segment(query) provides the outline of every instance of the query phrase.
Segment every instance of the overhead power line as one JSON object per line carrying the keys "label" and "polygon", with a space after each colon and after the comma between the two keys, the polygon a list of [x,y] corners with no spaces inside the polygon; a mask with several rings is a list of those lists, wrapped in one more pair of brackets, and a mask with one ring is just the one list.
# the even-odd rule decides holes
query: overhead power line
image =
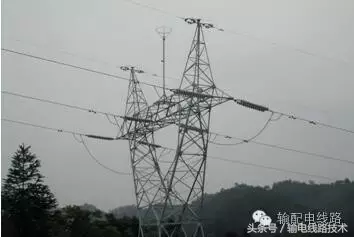
{"label": "overhead power line", "polygon": [[300,117],[286,113],[282,112],[274,111],[273,112],[278,114],[282,116],[285,116],[290,119],[295,120],[303,121],[313,125],[317,125],[333,129],[342,131],[343,132],[354,134],[354,130],[352,130],[336,126],[335,126],[318,121],[314,120],[312,120]]}
{"label": "overhead power line", "polygon": [[77,135],[85,135],[85,134],[77,132],[67,130],[56,128],[54,128],[42,125],[38,125],[30,123],[19,121],[3,118],[0,119],[3,121],[18,124],[24,125],[26,126],[30,126],[36,128],[45,129],[43,130],[48,130],[56,132],[72,134]]}
{"label": "overhead power line", "polygon": [[[258,36],[248,33],[233,29],[225,28],[212,24],[208,24],[211,26],[208,28],[213,28],[220,32],[231,34],[239,36],[269,44],[273,47],[278,47],[285,48],[294,52],[307,56],[318,58],[323,60],[335,62],[343,64],[347,66],[352,66],[350,62],[338,59],[307,50],[296,47],[293,47],[285,44],[262,38]],[[158,8],[149,4],[144,4],[137,1],[131,0],[122,0],[128,2],[139,7],[140,7],[167,15],[178,19],[179,20],[185,20],[188,18],[176,15],[161,8]]]}
{"label": "overhead power line", "polygon": [[78,132],[76,132],[59,128],[55,128],[42,125],[38,125],[31,123],[14,120],[3,118],[1,118],[2,121],[29,126],[46,130],[48,130],[61,133],[66,133],[68,134],[82,136],[95,139],[104,140],[125,140],[124,138],[120,138],[118,139],[114,137],[110,137],[97,135],[91,134],[86,134]]}
{"label": "overhead power line", "polygon": [[[115,64],[101,59],[97,59],[92,57],[85,56],[62,49],[55,49],[49,46],[50,45],[45,45],[37,43],[30,42],[23,40],[13,38],[9,38],[9,40],[10,40],[24,44],[30,45],[39,48],[45,48],[55,52],[71,56],[72,57],[83,60],[101,64],[107,66],[117,68],[118,66],[116,65],[122,65],[120,64]],[[154,72],[148,71],[144,69],[143,71],[143,75],[147,75],[152,77],[163,78],[163,76],[158,74]],[[164,77],[168,79],[180,81],[180,78],[166,76]]]}
{"label": "overhead power line", "polygon": [[[210,132],[210,134],[212,134],[216,135],[214,139],[209,142],[216,145],[225,146],[234,146],[246,143],[246,142],[250,142],[255,139],[259,136],[267,129],[270,124],[271,121],[273,121],[272,118],[273,118],[273,114],[271,114],[271,115],[262,128],[254,135],[247,139],[244,139],[239,142],[230,144],[231,143],[225,143],[215,142],[216,136],[218,136],[217,133]],[[229,137],[228,135],[227,137]]]}
{"label": "overhead power line", "polygon": [[88,61],[101,64],[102,65],[113,67],[117,68],[117,64],[112,63],[101,59],[97,60],[99,59],[93,57],[87,56],[69,51],[65,49],[59,48],[54,48],[50,45],[36,42],[29,42],[31,41],[10,37],[8,38],[4,37],[5,40],[13,41],[17,43],[20,43],[25,45],[34,47],[42,49],[50,50],[50,51],[58,53],[82,60]]}
{"label": "overhead power line", "polygon": [[338,63],[347,66],[352,66],[351,62],[340,59],[335,58],[315,52],[313,52],[293,46],[288,45],[284,43],[277,42],[273,40],[267,39],[262,38],[255,35],[237,30],[229,29],[224,28],[222,31],[226,33],[240,36],[265,43],[270,45],[273,47],[287,49],[299,54],[310,57],[316,58],[327,61],[332,62]]}
{"label": "overhead power line", "polygon": [[[354,134],[354,130],[352,130],[345,128],[328,124],[322,122],[309,119],[303,118],[293,115],[287,113],[281,112],[274,110],[272,110],[267,107],[250,102],[246,100],[236,98],[230,95],[222,90],[218,88],[222,92],[229,96],[238,104],[245,107],[262,112],[267,112],[267,111],[275,113],[281,115],[283,115],[293,120],[298,120],[307,122],[313,125],[317,125],[329,128],[348,133]],[[112,74],[91,69],[62,62],[56,60],[50,59],[45,58],[17,51],[2,48],[2,50],[7,52],[16,54],[32,58],[39,60],[45,61],[81,70],[106,76],[113,78],[129,81],[130,79],[119,76]],[[142,84],[156,88],[164,89],[163,87],[155,84],[144,82],[139,82]],[[171,91],[174,91],[174,89],[166,88]]]}
{"label": "overhead power line", "polygon": [[184,18],[173,14],[173,13],[167,11],[160,8],[157,8],[153,6],[148,4],[144,4],[137,1],[131,0],[123,0],[123,1],[133,4],[137,6],[151,10],[157,12],[167,15],[175,17],[175,18],[184,19]]}
{"label": "overhead power line", "polygon": [[[2,52],[3,51],[10,53],[19,55],[24,56],[35,59],[52,63],[68,67],[81,70],[88,72],[97,74],[105,76],[112,78],[129,81],[131,79],[124,77],[113,74],[100,71],[91,69],[84,67],[71,64],[62,62],[57,60],[47,58],[33,55],[34,54],[30,54],[18,51],[2,48]],[[140,83],[145,85],[160,88],[162,88],[163,87],[155,84],[139,81],[141,82]]]}
{"label": "overhead power line", "polygon": [[[96,158],[89,149],[83,137],[102,140],[116,140],[115,138],[111,137],[102,136],[98,135],[86,134],[63,129],[50,127],[42,125],[39,125],[31,123],[20,121],[3,118],[1,120],[6,122],[23,125],[41,129],[62,133],[71,134],[75,139],[77,141],[82,144],[89,155],[96,163],[105,169],[110,171],[111,172],[122,175],[130,175],[130,173],[128,173],[121,171],[116,170],[109,167],[105,165]],[[79,140],[76,136],[80,137],[80,139]]]}
{"label": "overhead power line", "polygon": [[[300,150],[293,148],[281,146],[273,144],[259,142],[253,140],[263,133],[271,122],[280,120],[280,116],[276,118],[272,114],[264,125],[256,134],[249,138],[242,138],[231,136],[224,134],[214,132],[210,132],[210,134],[215,136],[214,139],[210,139],[210,143],[217,145],[224,146],[233,146],[248,143],[252,143],[258,145],[264,146],[275,149],[307,155],[316,157],[328,160],[331,160],[345,163],[354,164],[354,162],[349,160],[342,159],[335,157],[316,153],[305,151]],[[91,109],[78,106],[74,105],[66,104],[52,100],[43,99],[12,92],[6,91],[2,91],[3,94],[20,97],[21,98],[33,100],[65,107],[73,109],[90,112],[94,114],[101,114],[106,115],[108,120],[114,125],[119,126],[117,119],[115,122],[111,121],[108,115],[112,116],[114,118],[123,118],[125,117],[120,115],[107,112],[99,111],[95,109]],[[221,137],[225,139],[234,139],[239,141],[236,143],[228,143],[216,142],[216,137]],[[90,138],[94,138],[94,135],[90,135]],[[87,134],[83,134],[81,135],[87,136]]]}
{"label": "overhead power line", "polygon": [[[3,121],[32,127],[46,130],[55,131],[55,132],[71,134],[73,135],[76,141],[83,144],[87,152],[94,161],[99,165],[105,169],[116,174],[123,175],[130,175],[130,173],[114,170],[100,162],[92,153],[89,149],[86,143],[82,137],[91,137],[86,134],[76,132],[72,131],[66,130],[40,125],[36,125],[36,124],[19,121],[2,118]],[[301,175],[323,179],[330,180],[336,180],[330,177],[313,174],[291,170],[284,169],[271,166],[268,166],[251,163],[238,160],[223,158],[224,157],[212,156],[208,155],[208,158],[219,160],[231,163],[236,163],[244,165],[256,167],[266,169],[274,170],[287,173],[291,173]],[[176,149],[161,146],[161,148],[168,150],[174,150]],[[79,136],[81,139],[77,139],[75,135]],[[96,137],[104,137],[100,136],[96,135]],[[113,138],[109,140],[114,140]]]}
{"label": "overhead power line", "polygon": [[[27,40],[23,40],[11,37],[7,39],[11,41],[12,41],[26,45],[30,45],[30,46],[43,49],[43,48],[48,49],[53,52],[59,53],[65,55],[82,60],[89,61],[95,63],[96,63],[114,68],[116,68],[121,67],[117,65],[122,65],[122,63],[115,63],[109,62],[105,60],[99,59],[85,55],[80,54],[76,53],[63,49],[58,48],[54,48],[49,45],[45,44],[30,42]],[[158,78],[162,78],[164,77],[158,74],[144,69],[142,75],[145,75]],[[177,78],[166,76],[165,78],[176,80],[180,80],[181,79]],[[132,65],[132,66],[137,67],[139,66]]]}
{"label": "overhead power line", "polygon": [[95,114],[109,115],[114,117],[123,118],[123,116],[122,116],[108,112],[104,112],[94,109],[87,108],[79,106],[67,104],[51,100],[34,97],[25,95],[18,93],[6,91],[1,91],[2,94],[5,94],[22,98],[27,99],[33,100],[45,103],[47,103],[64,107],[83,111]]}
{"label": "overhead power line", "polygon": [[335,181],[336,179],[326,176],[319,175],[303,172],[291,170],[280,168],[275,167],[271,166],[262,165],[248,162],[241,161],[239,160],[229,159],[221,157],[212,156],[208,156],[208,158],[210,158],[227,162],[241,164],[243,165],[256,167],[266,169],[278,171],[282,172],[295,174],[307,176],[312,177],[329,180],[331,181]]}
{"label": "overhead power line", "polygon": [[210,142],[217,145],[226,146],[233,146],[237,145],[250,143],[270,148],[275,149],[281,150],[289,152],[301,154],[316,157],[322,159],[330,160],[349,164],[354,165],[354,161],[350,160],[342,159],[337,157],[306,151],[297,149],[290,147],[283,146],[267,143],[256,141],[254,140],[241,138],[224,134],[223,134],[212,132],[209,133],[212,134],[216,136],[222,137],[225,139],[230,139],[239,141],[240,142],[232,143],[220,143]]}
{"label": "overhead power line", "polygon": [[80,135],[80,140],[74,139],[76,140],[81,144],[83,145],[86,151],[93,160],[99,165],[103,168],[113,173],[120,175],[131,175],[131,173],[127,172],[118,171],[109,167],[98,160],[93,154],[89,148],[83,137],[83,136]]}
{"label": "overhead power line", "polygon": [[235,102],[240,105],[247,108],[261,112],[270,112],[273,114],[277,114],[280,116],[279,119],[283,116],[284,116],[292,120],[297,120],[307,122],[312,125],[316,125],[333,129],[348,133],[354,134],[354,130],[352,130],[345,128],[328,124],[318,121],[304,118],[294,115],[287,113],[281,112],[274,110],[269,109],[268,107],[256,104],[245,100],[239,99],[234,99]]}
{"label": "overhead power line", "polygon": [[[53,59],[43,57],[39,56],[14,50],[7,49],[2,47],[2,51],[27,57],[34,59],[51,63],[72,68],[79,70],[83,70],[84,71],[101,75],[112,78],[117,79],[128,81],[131,79],[129,78],[128,78],[113,74],[101,71],[95,70],[89,68],[63,62]],[[139,83],[148,86],[155,88],[154,89],[158,88],[163,90],[163,86],[162,86],[155,84],[142,81],[139,80]],[[156,74],[151,74],[151,76],[158,77],[162,77]],[[172,91],[175,89],[171,88],[167,88],[167,87],[164,89]]]}
{"label": "overhead power line", "polygon": [[[354,131],[349,129],[341,128],[336,126],[330,125],[320,122],[302,118],[289,114],[288,114],[281,112],[274,112],[280,114],[278,115],[283,115],[291,119],[304,121],[314,125],[319,125],[334,129],[340,130],[344,132],[354,133]],[[2,49],[6,51],[13,53],[18,53],[24,56],[31,56],[28,54],[12,50]],[[78,69],[88,70],[91,72],[99,72],[94,70],[73,65],[70,65],[71,66],[73,66]],[[78,57],[77,56],[77,55],[66,51],[60,50],[60,52],[63,52],[70,55]],[[150,76],[156,77],[160,77],[162,78],[163,77],[155,73],[149,73]],[[151,86],[156,89],[156,87],[163,88],[159,86],[149,83],[145,85]],[[69,65],[69,64],[61,62],[57,62],[62,65],[69,66]],[[32,55],[30,55],[37,59],[42,59],[44,58]],[[178,78],[170,77],[165,77],[167,78],[175,80],[179,80]],[[111,74],[105,72],[101,72],[106,76],[111,75]],[[94,61],[100,62],[102,61],[94,60],[91,58],[87,59],[89,60],[93,60]],[[120,77],[120,79],[127,80],[130,78],[126,78]],[[144,5],[146,4],[142,4],[135,2],[138,5]],[[49,59],[50,62],[53,62],[55,60]],[[108,62],[104,62],[102,63],[109,64]],[[24,42],[20,40],[19,40],[15,40],[17,41]],[[90,111],[88,112],[92,112],[96,113],[94,111]],[[129,2],[131,1],[129,0],[125,0]],[[226,95],[227,93],[223,91]],[[141,83],[144,84],[144,82]],[[117,75],[112,75],[115,76]]]}
{"label": "overhead power line", "polygon": [[288,147],[281,146],[277,145],[260,142],[256,141],[252,141],[252,143],[259,145],[264,146],[271,148],[274,148],[286,151],[302,154],[306,155],[313,156],[324,159],[336,161],[344,163],[352,164],[353,166],[354,162],[354,161],[342,159],[331,156],[321,154],[305,151],[300,150]]}

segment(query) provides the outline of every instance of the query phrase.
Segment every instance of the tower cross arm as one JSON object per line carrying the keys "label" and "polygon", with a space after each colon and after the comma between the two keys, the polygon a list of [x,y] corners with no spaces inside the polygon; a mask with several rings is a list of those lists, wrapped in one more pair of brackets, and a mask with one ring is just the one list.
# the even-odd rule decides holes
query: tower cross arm
{"label": "tower cross arm", "polygon": [[[123,122],[127,126],[121,126],[127,128],[121,133],[120,138],[128,138],[136,134],[151,133],[170,125],[177,125],[180,120],[186,118],[188,114],[189,107],[194,107],[198,105],[200,112],[211,109],[211,108],[224,103],[233,99],[233,98],[225,96],[198,93],[178,89],[174,90],[172,95],[163,98],[164,101],[158,100],[151,105],[129,117],[125,116]],[[128,126],[133,124],[135,126]]]}

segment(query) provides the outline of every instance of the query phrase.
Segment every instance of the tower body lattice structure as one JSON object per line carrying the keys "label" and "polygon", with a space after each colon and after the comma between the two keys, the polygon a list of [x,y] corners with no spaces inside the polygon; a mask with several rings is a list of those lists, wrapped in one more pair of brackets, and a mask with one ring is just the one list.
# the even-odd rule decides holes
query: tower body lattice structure
{"label": "tower body lattice structure", "polygon": [[[154,229],[157,237],[165,236],[169,237],[176,236],[205,236],[200,216],[200,212],[203,202],[208,145],[210,137],[209,129],[210,125],[210,117],[212,108],[231,99],[216,88],[211,71],[204,35],[203,28],[210,28],[210,24],[203,23],[198,19],[185,19],[188,24],[196,24],[196,28],[179,88],[175,89],[169,89],[169,94],[163,96],[149,107],[142,92],[138,87],[138,81],[134,81],[134,70],[131,70],[132,78],[129,87],[126,116],[120,138],[129,139],[130,150],[141,232],[142,237],[149,227]],[[177,126],[177,144],[175,153],[162,162],[157,154],[160,146],[155,143],[154,133],[158,130],[171,125]]]}
{"label": "tower body lattice structure", "polygon": [[[151,220],[155,220],[159,217],[158,206],[164,200],[165,194],[163,180],[156,157],[156,148],[158,147],[154,142],[154,136],[153,131],[141,133],[139,132],[130,133],[127,137],[129,141],[130,159],[133,172],[133,180],[139,219],[139,230],[140,236],[143,236],[143,227],[145,226],[152,225]],[[139,84],[136,73],[143,72],[132,67],[120,67],[126,71],[130,71],[130,78],[124,120],[121,133],[123,134],[149,122],[144,118],[140,117],[139,111],[146,109],[148,105],[147,101]]]}

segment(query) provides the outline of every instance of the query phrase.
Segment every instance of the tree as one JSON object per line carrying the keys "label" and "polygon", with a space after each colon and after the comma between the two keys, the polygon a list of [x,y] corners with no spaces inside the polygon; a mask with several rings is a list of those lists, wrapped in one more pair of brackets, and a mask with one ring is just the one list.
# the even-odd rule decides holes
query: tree
{"label": "tree", "polygon": [[2,197],[2,215],[14,224],[18,232],[20,237],[25,236],[48,236],[50,218],[54,210],[57,206],[57,201],[47,185],[43,184],[43,180],[44,176],[40,174],[39,169],[41,165],[39,159],[29,151],[31,147],[21,144],[12,158],[11,165],[8,171],[7,177],[3,180]]}

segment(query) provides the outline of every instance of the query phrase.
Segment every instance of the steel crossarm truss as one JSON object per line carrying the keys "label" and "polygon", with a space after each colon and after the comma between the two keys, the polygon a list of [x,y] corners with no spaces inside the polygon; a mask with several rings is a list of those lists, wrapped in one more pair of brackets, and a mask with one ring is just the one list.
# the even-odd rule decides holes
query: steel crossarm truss
{"label": "steel crossarm truss", "polygon": [[[188,101],[189,102],[189,106],[194,107],[202,101],[207,101],[211,102],[206,106],[205,104],[200,104],[200,110],[208,110],[210,106],[213,107],[228,101],[233,99],[232,98],[219,96],[209,97],[200,98],[200,100],[189,100],[194,95],[184,95],[176,94],[180,91],[176,90],[172,95],[163,98],[163,101],[159,100],[152,105],[147,107],[141,111],[135,114],[131,117],[126,116],[125,118],[127,126],[121,131],[120,138],[128,138],[134,133],[144,134],[148,132],[154,132],[160,129],[168,126],[173,124],[178,125],[180,119],[185,118],[188,114],[188,108],[185,107],[185,102]],[[140,122],[134,127],[136,121]]]}

